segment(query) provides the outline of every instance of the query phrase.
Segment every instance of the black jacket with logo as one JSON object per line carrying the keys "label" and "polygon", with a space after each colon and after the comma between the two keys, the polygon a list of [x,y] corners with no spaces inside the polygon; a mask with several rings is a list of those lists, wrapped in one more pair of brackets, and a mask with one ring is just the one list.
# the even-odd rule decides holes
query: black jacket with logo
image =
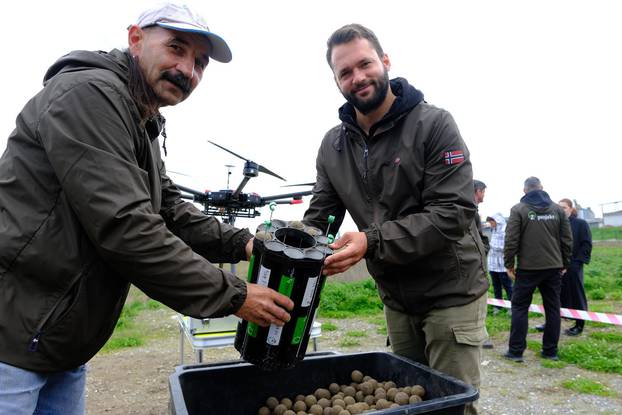
{"label": "black jacket with logo", "polygon": [[553,202],[544,190],[536,190],[526,193],[519,203],[512,207],[506,229],[504,253],[505,268],[514,268],[524,270],[542,270],[568,267],[571,259],[573,240],[569,221],[562,208]]}
{"label": "black jacket with logo", "polygon": [[335,215],[336,220],[330,231],[336,233],[347,210],[360,230],[366,232],[368,244],[366,256],[368,268],[377,283],[382,301],[391,308],[408,313],[422,313],[434,308],[444,308],[467,304],[480,297],[488,288],[484,265],[484,249],[473,219],[476,211],[473,199],[472,171],[467,148],[452,117],[448,112],[423,102],[423,95],[401,77],[391,81],[391,87],[396,99],[388,113],[371,128],[368,137],[356,124],[354,109],[347,103],[339,110],[342,124],[330,130],[324,138],[317,155],[317,179],[310,205],[303,219],[307,223],[325,229],[327,215]]}

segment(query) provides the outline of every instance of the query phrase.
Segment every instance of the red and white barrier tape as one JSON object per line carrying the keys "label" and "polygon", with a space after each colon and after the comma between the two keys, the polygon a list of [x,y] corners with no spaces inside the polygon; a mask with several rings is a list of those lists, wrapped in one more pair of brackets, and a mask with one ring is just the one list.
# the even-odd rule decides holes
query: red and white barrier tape
{"label": "red and white barrier tape", "polygon": [[[561,317],[606,323],[618,325],[622,325],[622,315],[610,314],[579,310],[565,308],[561,308],[560,313]],[[488,298],[487,303],[490,305],[511,308],[511,301],[492,298]],[[544,314],[544,306],[536,304],[531,304],[528,311],[536,312]]]}

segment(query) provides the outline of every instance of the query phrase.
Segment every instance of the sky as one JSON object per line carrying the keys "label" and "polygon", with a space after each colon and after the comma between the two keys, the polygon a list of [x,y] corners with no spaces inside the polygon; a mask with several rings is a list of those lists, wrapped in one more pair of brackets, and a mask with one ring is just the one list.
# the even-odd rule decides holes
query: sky
{"label": "sky", "polygon": [[[338,123],[337,110],[344,102],[325,59],[326,41],[332,32],[347,23],[360,23],[374,30],[391,61],[390,77],[402,76],[423,92],[427,102],[451,112],[469,149],[475,177],[488,185],[486,198],[479,208],[482,217],[499,212],[506,215],[522,195],[523,179],[537,175],[554,201],[570,197],[600,216],[614,205],[600,205],[622,200],[620,157],[622,153],[622,68],[620,8],[615,1],[381,1],[250,1],[186,1],[204,16],[211,30],[225,38],[233,53],[232,63],[210,62],[200,85],[184,103],[162,109],[167,121],[167,167],[176,183],[202,190],[226,189],[228,164],[234,165],[229,186],[235,189],[242,178],[243,161],[208,143],[212,140],[288,179],[286,183],[262,173],[243,189],[265,196],[296,190],[281,185],[315,181],[316,152],[326,131]],[[56,59],[74,49],[105,50],[127,47],[127,26],[135,22],[141,11],[155,2],[142,0],[76,1],[22,1],[5,3],[0,35],[4,41],[0,77],[4,82],[0,107],[0,152],[4,149],[18,113],[30,98],[41,89],[43,74]],[[278,206],[272,217],[287,220],[302,219],[310,197],[301,206]],[[236,224],[253,229],[270,215],[266,206],[261,217],[250,220],[239,219]],[[350,220],[345,221],[341,231],[357,230]]]}

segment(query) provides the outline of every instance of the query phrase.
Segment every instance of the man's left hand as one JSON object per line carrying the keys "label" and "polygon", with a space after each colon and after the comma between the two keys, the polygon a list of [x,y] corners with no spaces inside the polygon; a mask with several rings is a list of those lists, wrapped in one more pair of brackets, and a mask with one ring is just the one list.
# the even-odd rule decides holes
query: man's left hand
{"label": "man's left hand", "polygon": [[363,232],[346,232],[342,237],[329,246],[331,248],[335,250],[341,250],[326,258],[324,268],[324,275],[332,275],[344,272],[363,258],[367,250],[367,235]]}

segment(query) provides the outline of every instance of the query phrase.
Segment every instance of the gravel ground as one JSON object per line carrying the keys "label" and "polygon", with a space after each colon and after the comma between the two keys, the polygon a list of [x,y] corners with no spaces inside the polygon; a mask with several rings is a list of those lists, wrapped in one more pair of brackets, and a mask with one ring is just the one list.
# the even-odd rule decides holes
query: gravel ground
{"label": "gravel ground", "polygon": [[[622,414],[622,376],[586,371],[570,364],[558,369],[545,368],[538,357],[528,350],[525,355],[525,362],[521,364],[507,361],[499,356],[506,350],[507,333],[501,333],[493,339],[496,348],[483,350],[482,368],[483,372],[480,402],[480,413],[489,415],[582,414]],[[157,310],[152,312],[141,314],[142,324],[148,324],[163,336],[139,348],[124,349],[110,353],[97,355],[90,363],[87,384],[87,410],[89,414],[168,414],[168,377],[180,362],[180,340],[178,328],[170,310]],[[319,350],[346,353],[362,351],[390,351],[385,346],[385,336],[377,333],[377,327],[365,319],[331,320],[339,329],[331,332],[324,331],[318,342]],[[581,394],[563,388],[560,383],[578,377],[598,381],[617,393],[611,397]],[[204,353],[204,362],[214,362],[238,359],[240,354],[232,347],[207,349]],[[345,347],[340,345],[346,333],[351,330],[366,331],[367,337],[357,338],[362,345]],[[186,364],[193,363],[195,357],[186,342],[184,359]],[[539,339],[540,334],[529,334],[532,339]]]}

